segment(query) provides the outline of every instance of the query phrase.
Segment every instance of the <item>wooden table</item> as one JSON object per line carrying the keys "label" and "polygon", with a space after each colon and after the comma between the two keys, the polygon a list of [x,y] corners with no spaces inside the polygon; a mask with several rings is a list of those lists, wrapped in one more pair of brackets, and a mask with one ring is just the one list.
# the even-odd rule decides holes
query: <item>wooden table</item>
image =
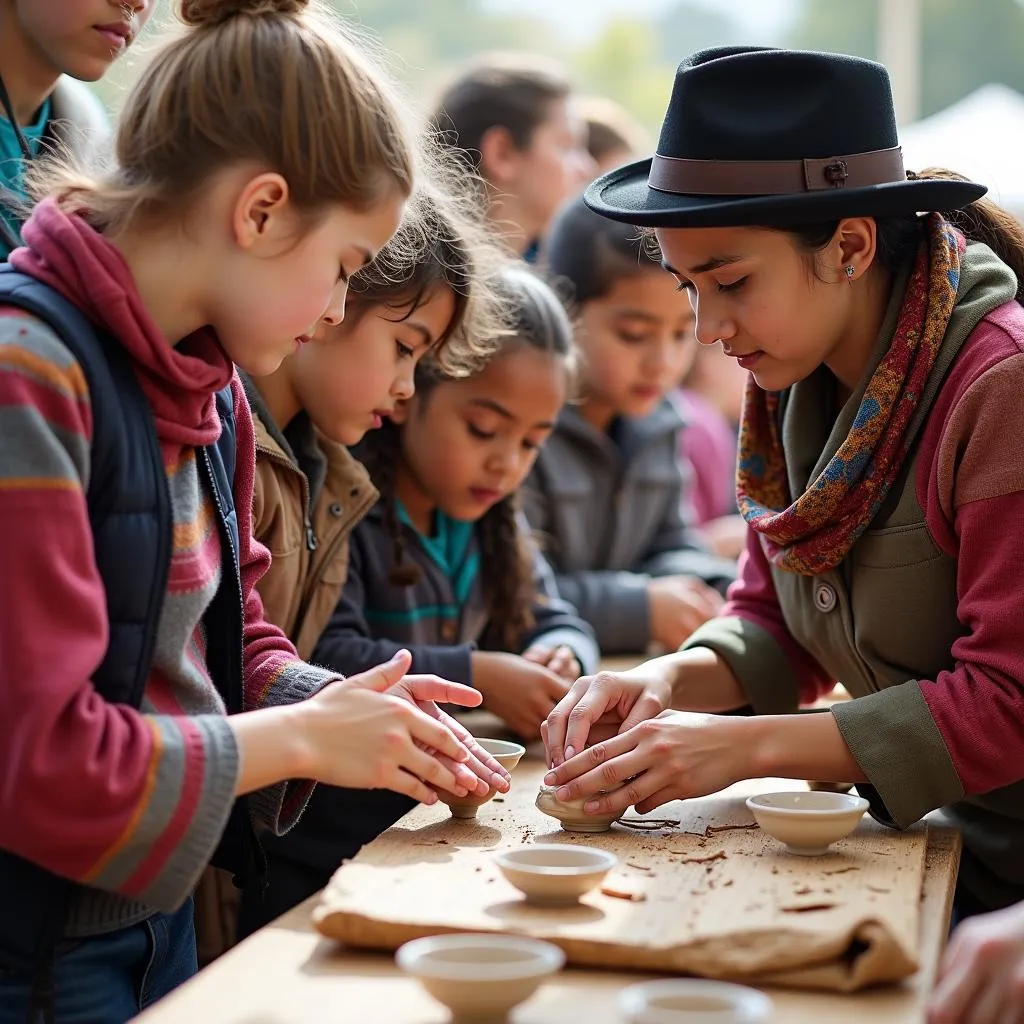
{"label": "wooden table", "polygon": [[[308,922],[316,896],[251,937],[138,1019],[146,1024],[343,1024],[445,1024],[448,1011],[431,1000],[415,982],[399,973],[390,956],[347,951],[319,937]],[[923,1009],[946,937],[960,850],[959,836],[948,829],[930,830],[922,904],[920,957],[923,968],[905,984],[847,996],[773,989],[777,1021],[789,1024],[851,1024],[923,1021]],[[616,995],[624,986],[645,979],[644,975],[569,969],[554,978],[509,1018],[515,1024],[556,1024],[583,1019],[589,1024],[610,1024],[623,1020],[616,1012]]]}

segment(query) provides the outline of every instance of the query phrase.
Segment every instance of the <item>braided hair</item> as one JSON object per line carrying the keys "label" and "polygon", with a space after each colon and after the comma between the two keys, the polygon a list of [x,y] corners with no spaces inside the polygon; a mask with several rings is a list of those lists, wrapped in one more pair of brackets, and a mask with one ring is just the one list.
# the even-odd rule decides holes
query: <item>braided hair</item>
{"label": "braided hair", "polygon": [[[488,617],[487,638],[496,645],[510,649],[517,647],[524,631],[533,624],[534,591],[531,541],[518,526],[519,502],[515,493],[492,505],[476,525],[480,548],[481,580]],[[571,373],[574,357],[572,329],[565,310],[552,289],[526,267],[511,263],[505,267],[498,282],[498,293],[505,306],[509,329],[489,358],[499,358],[525,346],[562,357]],[[382,499],[385,523],[392,541],[393,558],[388,580],[395,586],[411,586],[419,580],[419,568],[406,561],[405,536],[398,519],[394,477],[401,454],[401,428],[389,422],[367,436],[360,454]],[[453,379],[434,362],[424,359],[416,368],[416,391],[424,403],[435,388]]]}

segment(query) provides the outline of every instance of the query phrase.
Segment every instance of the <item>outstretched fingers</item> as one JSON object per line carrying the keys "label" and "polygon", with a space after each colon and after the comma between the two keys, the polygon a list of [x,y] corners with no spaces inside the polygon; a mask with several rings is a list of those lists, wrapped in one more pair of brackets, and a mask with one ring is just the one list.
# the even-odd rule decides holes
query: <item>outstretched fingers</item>
{"label": "outstretched fingers", "polygon": [[464,763],[471,757],[466,748],[449,728],[417,707],[403,703],[398,705],[401,709],[413,740],[421,747],[433,748],[440,755],[446,756],[455,762]]}
{"label": "outstretched fingers", "polygon": [[430,701],[420,705],[421,709],[451,731],[468,752],[469,756],[465,763],[465,768],[474,775],[474,782],[470,786],[471,791],[474,787],[481,796],[492,788],[505,793],[510,787],[510,774],[494,757],[485,750],[471,733],[456,719],[439,708]]}
{"label": "outstretched fingers", "polygon": [[612,677],[607,673],[599,673],[595,676],[584,676],[577,680],[546,718],[546,745],[549,763],[556,768],[585,747],[591,725],[615,704],[617,697],[612,698]]}
{"label": "outstretched fingers", "polygon": [[405,691],[414,702],[429,701],[454,704],[465,707],[478,707],[482,701],[482,695],[474,688],[433,675],[419,674],[407,675],[401,682],[401,690]]}

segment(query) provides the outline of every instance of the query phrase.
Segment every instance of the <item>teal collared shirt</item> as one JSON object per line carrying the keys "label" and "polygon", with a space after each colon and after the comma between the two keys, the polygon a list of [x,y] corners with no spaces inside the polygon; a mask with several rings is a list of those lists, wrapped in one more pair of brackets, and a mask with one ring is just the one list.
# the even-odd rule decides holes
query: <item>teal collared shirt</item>
{"label": "teal collared shirt", "polygon": [[[14,127],[7,118],[0,116],[0,185],[20,198],[28,200],[24,182],[25,161]],[[51,103],[48,98],[40,108],[33,124],[23,126],[21,131],[34,158],[41,150],[43,137],[51,115]],[[22,219],[17,213],[6,208],[6,203],[0,210],[0,214],[16,233],[20,233]],[[10,251],[0,238],[0,257],[6,258]]]}
{"label": "teal collared shirt", "polygon": [[449,580],[458,606],[456,618],[467,600],[479,570],[479,553],[472,543],[476,522],[456,520],[439,510],[434,512],[434,530],[430,537],[423,535],[412,522],[403,504],[396,500],[399,521],[409,526],[420,536],[422,547]]}

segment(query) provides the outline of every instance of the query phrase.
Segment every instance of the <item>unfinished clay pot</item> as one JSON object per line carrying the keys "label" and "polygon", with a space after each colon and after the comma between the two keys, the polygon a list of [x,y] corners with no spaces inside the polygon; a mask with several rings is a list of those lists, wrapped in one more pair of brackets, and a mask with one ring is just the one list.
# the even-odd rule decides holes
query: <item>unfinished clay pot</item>
{"label": "unfinished clay pot", "polygon": [[748,798],[746,802],[759,826],[784,845],[789,853],[807,856],[815,856],[827,853],[829,846],[853,832],[868,808],[868,802],[859,796],[831,792],[813,791],[809,792],[785,792],[761,794]]}
{"label": "unfinished clay pot", "polygon": [[[492,789],[482,796],[475,794],[460,796],[446,791],[438,790],[439,799],[449,806],[453,818],[470,821],[476,817],[480,806],[489,801],[497,794],[497,790]],[[477,743],[490,754],[509,772],[513,770],[525,753],[525,749],[522,745],[509,741],[490,739],[477,739]]]}
{"label": "unfinished clay pot", "polygon": [[755,989],[733,984],[699,979],[668,979],[629,986],[620,993],[619,1006],[626,1020],[632,1024],[764,1024],[772,1019],[773,1005],[768,997]]}
{"label": "unfinished clay pot", "polygon": [[556,797],[556,788],[542,785],[535,802],[537,808],[546,814],[558,820],[565,831],[584,833],[595,833],[607,831],[611,828],[612,823],[621,817],[621,812],[606,814],[589,814],[583,810],[586,800],[580,799],[563,802]]}
{"label": "unfinished clay pot", "polygon": [[566,957],[560,948],[548,942],[520,936],[489,934],[450,934],[418,939],[405,944],[397,951],[396,962],[403,971],[417,978],[429,994],[452,1011],[453,1019],[458,1022],[505,1022],[510,1010],[530,997],[544,980],[561,969]]}
{"label": "unfinished clay pot", "polygon": [[524,894],[529,902],[548,905],[564,905],[576,903],[581,897],[601,884],[607,874],[617,863],[617,856],[607,851],[592,847],[556,844],[531,844],[497,854],[494,859],[506,879]]}

